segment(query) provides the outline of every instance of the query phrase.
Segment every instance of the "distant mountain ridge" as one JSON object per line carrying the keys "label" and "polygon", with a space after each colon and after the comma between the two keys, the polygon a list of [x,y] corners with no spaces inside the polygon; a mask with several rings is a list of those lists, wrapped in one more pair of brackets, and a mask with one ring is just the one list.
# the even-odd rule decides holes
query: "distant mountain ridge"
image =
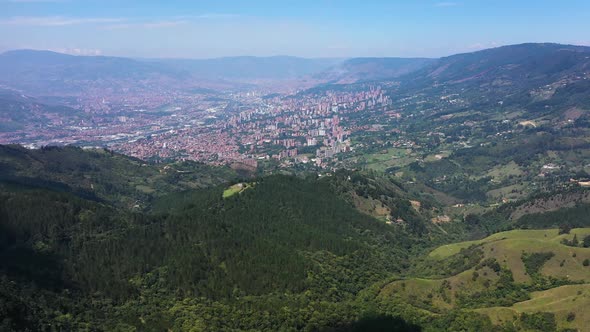
{"label": "distant mountain ridge", "polygon": [[289,56],[274,56],[266,57],[244,56],[239,56],[235,57],[227,57],[207,59],[169,59],[145,60],[151,63],[153,63],[188,72],[192,75],[199,78],[230,79],[290,79],[302,77],[316,73],[343,61],[343,59],[337,58],[304,58]]}
{"label": "distant mountain ridge", "polygon": [[195,81],[219,81],[250,82],[260,80],[279,80],[311,78],[315,80],[336,83],[348,83],[352,82],[395,78],[419,69],[433,61],[432,59],[414,58],[305,58],[289,56],[277,56],[263,57],[247,56],[227,57],[208,59],[139,59],[105,56],[76,56],[48,51],[28,50],[14,50],[0,54],[0,84],[34,93],[42,93],[46,91],[55,91],[60,92],[74,89],[89,82],[103,86],[121,83],[127,80],[131,82],[143,80],[164,80],[170,82]]}
{"label": "distant mountain ridge", "polygon": [[435,59],[423,58],[404,58],[388,57],[380,58],[368,57],[366,58],[355,58],[349,59],[331,68],[326,71],[316,75],[316,77],[325,79],[333,83],[351,83],[359,81],[364,81],[392,79],[411,73],[424,67],[436,61]]}
{"label": "distant mountain ridge", "polygon": [[77,56],[47,51],[25,50],[14,50],[0,54],[0,71],[3,80],[12,79],[19,79],[19,75],[25,75],[34,78],[39,75],[49,76],[48,79],[78,79],[82,80],[128,78],[144,78],[150,75],[183,75],[183,71],[175,71],[165,67],[128,58],[105,56]]}
{"label": "distant mountain ridge", "polygon": [[304,58],[288,56],[276,56],[266,57],[244,56],[207,59],[138,59],[104,56],[75,56],[48,51],[22,50],[10,51],[0,54],[0,84],[34,94],[50,92],[74,91],[92,84],[99,88],[123,86],[127,83],[137,85],[143,82],[150,87],[157,83],[178,87],[186,87],[187,83],[212,82],[241,83],[271,80],[310,79],[319,83],[345,84],[358,82],[395,80],[405,82],[408,89],[425,88],[434,85],[491,82],[497,85],[537,85],[546,82],[550,83],[565,76],[586,72],[590,67],[590,47],[544,43],[539,44],[530,43],[505,46],[474,52],[454,55],[437,59],[421,58],[372,57],[358,58]]}
{"label": "distant mountain ridge", "polygon": [[586,117],[590,108],[590,47],[546,43],[538,44],[528,43],[524,44],[505,46],[469,53],[453,55],[439,59],[427,66],[399,78],[400,88],[395,92],[400,96],[413,96],[420,94],[429,95],[433,101],[445,99],[449,96],[469,101],[471,107],[467,109],[458,106],[456,111],[460,112],[478,109],[491,116],[500,110],[518,112],[524,120],[534,119],[556,123],[571,116],[566,114],[570,111],[581,114],[575,118]]}
{"label": "distant mountain ridge", "polygon": [[149,79],[153,80],[172,79],[176,80],[188,77],[187,73],[166,67],[134,60],[127,58],[99,56],[76,56],[47,51],[21,50],[0,53],[0,84],[32,94],[38,95],[47,94],[75,94],[94,87],[105,88],[119,88],[127,82],[139,85],[139,81]]}
{"label": "distant mountain ridge", "polygon": [[468,82],[478,82],[493,79],[501,79],[508,80],[513,83],[519,81],[537,81],[580,72],[590,69],[590,47],[547,43],[524,43],[526,44],[511,45],[488,49],[470,53],[459,54],[441,58],[427,66],[404,77],[405,81],[412,81],[425,84],[456,84]]}

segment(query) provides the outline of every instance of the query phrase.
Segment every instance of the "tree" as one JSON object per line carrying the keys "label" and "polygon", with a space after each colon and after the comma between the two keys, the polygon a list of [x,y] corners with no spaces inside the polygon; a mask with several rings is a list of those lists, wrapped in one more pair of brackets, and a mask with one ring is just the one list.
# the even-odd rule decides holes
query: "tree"
{"label": "tree", "polygon": [[564,234],[569,234],[572,228],[570,224],[566,223],[559,225],[559,235]]}
{"label": "tree", "polygon": [[523,313],[520,319],[523,326],[526,329],[542,331],[556,331],[557,327],[554,313],[542,312],[538,312],[531,314]]}
{"label": "tree", "polygon": [[467,214],[464,219],[465,223],[469,226],[477,226],[481,221],[479,216],[474,214]]}

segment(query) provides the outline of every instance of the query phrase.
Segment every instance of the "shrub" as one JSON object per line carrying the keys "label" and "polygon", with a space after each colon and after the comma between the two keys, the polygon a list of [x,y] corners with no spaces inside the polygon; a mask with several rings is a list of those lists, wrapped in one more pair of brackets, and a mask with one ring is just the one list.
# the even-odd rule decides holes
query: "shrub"
{"label": "shrub", "polygon": [[569,234],[572,228],[571,225],[567,224],[561,224],[559,227],[559,235],[564,234]]}
{"label": "shrub", "polygon": [[556,331],[557,326],[554,313],[544,312],[539,312],[537,313],[529,314],[523,313],[520,319],[522,324],[525,329],[543,331]]}
{"label": "shrub", "polygon": [[526,271],[528,275],[533,276],[537,274],[544,264],[554,256],[554,252],[542,252],[540,253],[531,253],[533,254],[523,253],[521,258],[525,266]]}
{"label": "shrub", "polygon": [[572,322],[576,318],[576,314],[573,312],[569,312],[567,315],[566,319],[568,322]]}

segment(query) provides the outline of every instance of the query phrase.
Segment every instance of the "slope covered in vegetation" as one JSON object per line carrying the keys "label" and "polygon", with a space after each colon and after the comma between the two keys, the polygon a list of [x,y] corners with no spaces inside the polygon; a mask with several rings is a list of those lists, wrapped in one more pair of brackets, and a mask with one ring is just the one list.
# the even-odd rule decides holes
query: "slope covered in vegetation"
{"label": "slope covered in vegetation", "polygon": [[[582,287],[590,280],[589,257],[590,231],[586,229],[516,230],[465,243],[448,244],[495,232],[500,227],[544,227],[545,222],[538,225],[508,219],[512,208],[454,222],[436,224],[429,221],[445,207],[440,202],[408,193],[392,176],[341,170],[319,178],[316,173],[297,176],[270,175],[238,181],[230,170],[195,164],[152,165],[105,151],[85,151],[71,147],[28,151],[18,147],[1,147],[2,176],[0,180],[0,313],[0,330],[176,331],[261,330],[345,331],[381,328],[405,331],[510,330],[505,317],[517,317],[515,325],[525,327],[548,317],[535,315],[537,309],[552,315],[556,327],[575,327],[585,320],[583,313],[574,312],[578,321],[542,302],[530,303],[564,287]],[[155,189],[147,194],[137,183],[147,181]],[[236,188],[245,183],[248,189],[224,195],[229,188]],[[583,294],[571,297],[584,304]],[[133,207],[140,200],[141,208]]]}

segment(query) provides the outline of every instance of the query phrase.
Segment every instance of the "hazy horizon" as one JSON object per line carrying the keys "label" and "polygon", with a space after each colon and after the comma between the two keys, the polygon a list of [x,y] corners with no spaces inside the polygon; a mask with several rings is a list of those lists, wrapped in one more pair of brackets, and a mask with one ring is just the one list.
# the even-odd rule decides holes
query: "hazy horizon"
{"label": "hazy horizon", "polygon": [[78,55],[102,55],[139,58],[159,58],[202,59],[239,56],[273,56],[282,55],[309,58],[398,57],[422,57],[433,58],[494,47],[529,42],[549,42],[565,44],[590,45],[590,40],[585,33],[590,27],[590,2],[576,0],[568,2],[567,6],[553,1],[520,1],[516,4],[511,1],[439,1],[425,0],[408,2],[376,1],[361,4],[355,1],[304,1],[280,3],[265,0],[248,2],[232,1],[196,3],[178,0],[163,4],[155,1],[35,0],[0,0],[0,52],[18,49],[38,49]]}
{"label": "hazy horizon", "polygon": [[153,57],[147,56],[135,57],[122,55],[100,54],[81,54],[78,52],[69,52],[68,50],[42,49],[14,49],[0,50],[0,54],[16,51],[50,52],[74,56],[93,56],[114,57],[127,58],[141,60],[212,60],[217,59],[240,58],[295,58],[313,60],[344,60],[358,58],[377,58],[404,58],[427,59],[437,59],[459,54],[481,51],[481,50],[505,47],[510,46],[526,44],[556,44],[574,46],[590,47],[587,45],[569,44],[553,42],[547,41],[549,42],[545,42],[509,44],[492,46],[485,48],[469,51],[447,54],[435,57],[406,57],[393,55],[391,56],[364,56],[320,57],[310,57],[285,54],[257,55],[242,54],[234,55],[226,55],[211,57]]}

